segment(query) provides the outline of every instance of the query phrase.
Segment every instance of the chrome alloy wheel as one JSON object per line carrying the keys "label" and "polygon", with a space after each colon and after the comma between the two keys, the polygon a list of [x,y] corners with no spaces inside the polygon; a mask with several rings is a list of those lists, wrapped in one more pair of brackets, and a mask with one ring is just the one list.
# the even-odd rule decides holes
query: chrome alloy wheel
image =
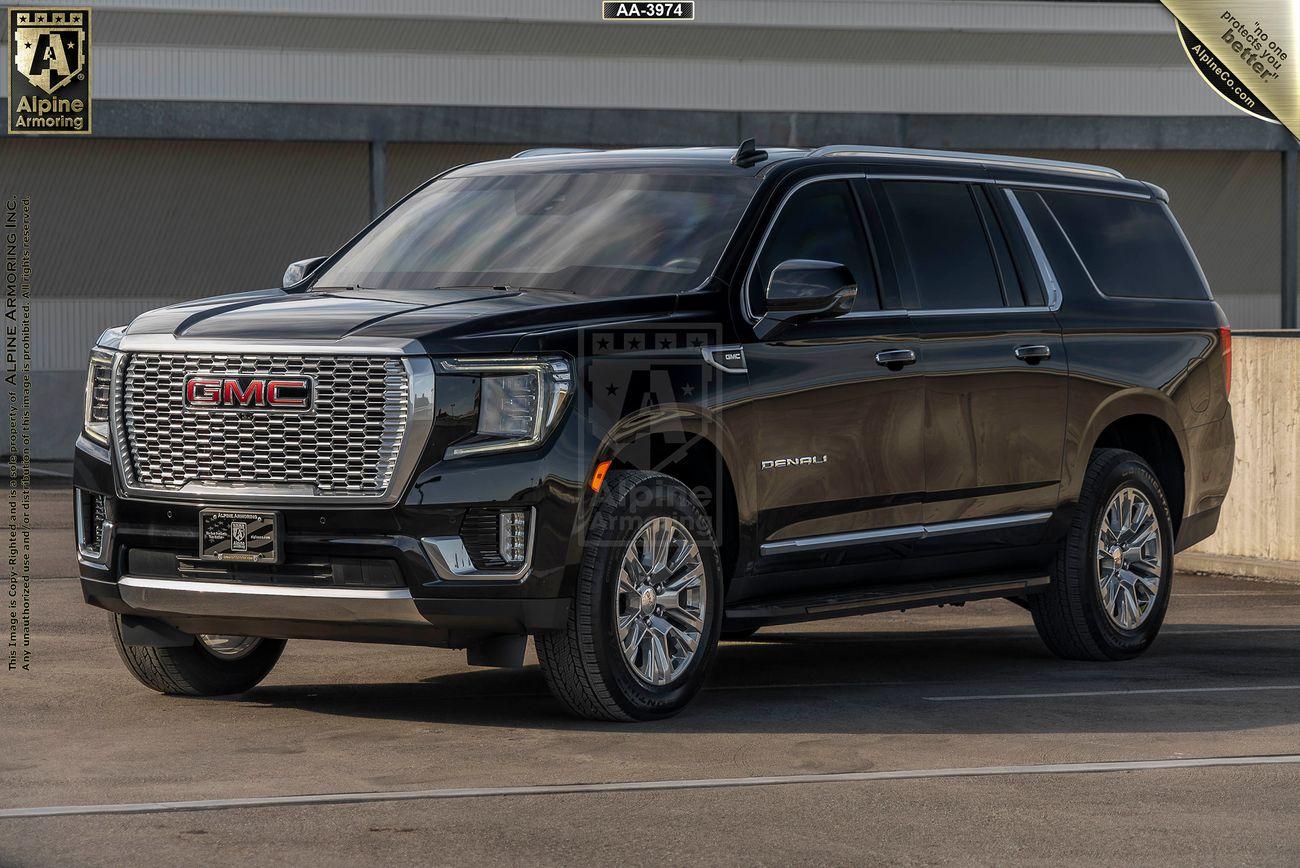
{"label": "chrome alloy wheel", "polygon": [[260,637],[251,637],[205,634],[200,634],[197,638],[204,649],[218,658],[226,660],[236,660],[244,657],[253,651],[261,642]]}
{"label": "chrome alloy wheel", "polygon": [[625,658],[634,674],[643,682],[656,686],[666,686],[681,676],[694,658],[702,638],[708,602],[703,560],[696,542],[688,530],[675,519],[660,517],[650,520],[640,528],[626,548],[619,571],[615,614],[618,637]]}
{"label": "chrome alloy wheel", "polygon": [[1147,619],[1157,600],[1162,576],[1163,554],[1159,521],[1149,498],[1136,488],[1126,487],[1114,493],[1102,518],[1096,550],[1098,581],[1103,607],[1112,623],[1125,630],[1136,629]]}

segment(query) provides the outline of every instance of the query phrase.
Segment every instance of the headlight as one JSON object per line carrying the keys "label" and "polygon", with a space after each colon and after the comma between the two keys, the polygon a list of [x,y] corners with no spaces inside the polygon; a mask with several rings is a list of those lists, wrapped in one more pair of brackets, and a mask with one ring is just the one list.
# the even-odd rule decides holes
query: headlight
{"label": "headlight", "polygon": [[478,376],[481,380],[477,431],[473,441],[450,447],[446,454],[448,458],[499,451],[530,448],[541,444],[555,427],[572,392],[571,366],[567,360],[560,358],[519,357],[509,358],[447,360],[440,363],[441,369],[447,373]]}
{"label": "headlight", "polygon": [[97,346],[91,351],[85,388],[84,411],[84,430],[87,437],[104,445],[109,443],[109,417],[111,394],[112,371],[115,352]]}

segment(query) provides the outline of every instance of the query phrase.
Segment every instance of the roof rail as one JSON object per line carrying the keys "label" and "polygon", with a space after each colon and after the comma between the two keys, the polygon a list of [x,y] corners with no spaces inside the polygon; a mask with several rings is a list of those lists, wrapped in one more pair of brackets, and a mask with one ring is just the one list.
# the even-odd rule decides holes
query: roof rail
{"label": "roof rail", "polygon": [[1112,168],[1094,165],[1028,157],[996,155],[978,153],[856,145],[830,145],[818,148],[810,153],[810,157],[845,156],[859,156],[978,163],[982,165],[1026,169],[1039,169],[1109,177],[1124,180],[1123,174]]}
{"label": "roof rail", "polygon": [[548,147],[539,147],[525,150],[512,155],[511,159],[556,155],[582,153],[591,153],[598,152],[600,149],[584,148]]}

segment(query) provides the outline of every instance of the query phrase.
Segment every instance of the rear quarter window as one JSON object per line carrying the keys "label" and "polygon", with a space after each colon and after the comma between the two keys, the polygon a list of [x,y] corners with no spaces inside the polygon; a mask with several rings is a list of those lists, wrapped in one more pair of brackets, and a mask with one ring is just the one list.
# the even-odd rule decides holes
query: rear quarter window
{"label": "rear quarter window", "polygon": [[1208,300],[1210,294],[1190,249],[1168,210],[1160,202],[1112,196],[1051,191],[1043,191],[1041,195],[1068,237],[1096,286],[1105,295],[1119,297]]}

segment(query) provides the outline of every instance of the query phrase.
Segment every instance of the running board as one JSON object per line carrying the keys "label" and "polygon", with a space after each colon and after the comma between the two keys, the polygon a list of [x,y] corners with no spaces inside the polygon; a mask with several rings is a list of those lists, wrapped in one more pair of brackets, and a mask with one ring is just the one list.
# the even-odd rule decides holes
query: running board
{"label": "running board", "polygon": [[919,607],[984,599],[1019,596],[1045,587],[1049,582],[1049,576],[974,582],[968,580],[941,582],[922,582],[888,586],[865,590],[841,591],[824,595],[768,600],[726,609],[726,623],[747,626],[798,622],[874,612],[902,610]]}

